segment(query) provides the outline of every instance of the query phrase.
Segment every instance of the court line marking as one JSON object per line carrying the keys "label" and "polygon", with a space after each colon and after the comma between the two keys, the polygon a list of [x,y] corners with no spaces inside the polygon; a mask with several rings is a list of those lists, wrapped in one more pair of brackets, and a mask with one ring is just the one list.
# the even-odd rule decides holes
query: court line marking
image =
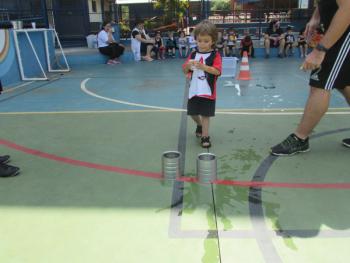
{"label": "court line marking", "polygon": [[31,82],[27,82],[14,87],[5,89],[2,93],[4,94],[5,93],[13,92],[13,91],[22,87],[24,87],[31,84],[35,82],[36,81],[29,81]]}
{"label": "court line marking", "polygon": [[[137,170],[115,166],[100,164],[78,160],[73,159],[52,154],[40,151],[40,150],[29,148],[12,142],[8,140],[0,139],[0,144],[8,148],[22,152],[31,155],[50,160],[75,166],[88,168],[98,170],[118,173],[121,174],[137,176],[156,179],[162,179],[162,175],[160,173]],[[245,187],[270,188],[281,188],[304,189],[350,189],[350,183],[321,183],[317,184],[313,183],[294,183],[272,182],[263,181],[265,182],[240,181],[230,180],[215,180],[213,184],[230,186]],[[177,179],[178,182],[198,183],[197,179],[193,177],[182,177]]]}
{"label": "court line marking", "polygon": [[[52,115],[59,114],[92,114],[115,113],[150,113],[154,112],[167,113],[174,113],[174,111],[168,110],[145,109],[143,110],[97,110],[75,111],[45,111],[37,112],[39,111],[27,112],[0,112],[0,115],[34,115],[54,114]],[[302,107],[299,109],[295,108],[293,109],[220,109],[220,111],[237,112],[247,111],[251,113],[272,112],[284,112],[286,111],[294,113],[298,111],[303,111]],[[346,112],[350,112],[350,108],[330,108],[328,112],[342,113],[343,109]]]}
{"label": "court line marking", "polygon": [[[168,110],[162,110],[151,109],[147,110],[97,110],[75,111],[45,111],[39,112],[35,111],[31,112],[0,112],[0,115],[46,115],[75,114],[93,114],[116,113],[158,113],[156,112],[163,113],[173,113],[176,111]],[[302,112],[296,112],[296,110],[291,110],[277,109],[273,110],[255,109],[246,109],[252,116],[256,114],[263,113],[267,113],[282,112],[289,111],[294,115],[298,113],[302,114]],[[329,115],[335,115],[350,114],[350,109],[348,110],[343,108],[330,108],[328,114]],[[246,110],[239,109],[235,109],[227,110],[229,109],[224,109],[219,111],[226,111],[234,113],[238,115],[241,112]],[[343,112],[342,110],[346,110]],[[302,111],[302,109],[299,110]],[[267,115],[269,114],[264,114]]]}
{"label": "court line marking", "polygon": [[[81,82],[80,88],[86,94],[99,99],[107,101],[126,105],[152,109],[165,110],[169,111],[182,112],[187,110],[177,108],[163,107],[144,104],[134,103],[126,101],[120,100],[115,99],[99,95],[87,89],[86,84],[91,78],[87,78]],[[221,111],[216,111],[216,114],[229,115],[251,115],[255,116],[260,115],[265,116],[279,116],[284,115],[282,116],[289,115],[301,115],[304,113],[302,112],[287,112],[283,111],[279,112],[271,112],[267,111],[261,112],[251,112],[237,111],[233,112]],[[335,112],[331,111],[326,113],[328,115],[350,115],[350,111],[343,111]]]}
{"label": "court line marking", "polygon": [[60,114],[94,114],[113,113],[134,113],[161,112],[172,112],[174,111],[156,110],[110,110],[92,111],[89,110],[85,111],[66,111],[42,112],[0,112],[0,115],[42,115],[49,114],[47,115],[53,114],[51,115]]}

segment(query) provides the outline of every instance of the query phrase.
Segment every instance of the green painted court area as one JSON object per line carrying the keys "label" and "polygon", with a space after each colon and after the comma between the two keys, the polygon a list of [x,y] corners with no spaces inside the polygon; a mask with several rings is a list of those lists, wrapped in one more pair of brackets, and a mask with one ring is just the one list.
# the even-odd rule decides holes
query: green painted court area
{"label": "green painted court area", "polygon": [[[181,60],[119,65],[115,67],[83,65],[67,74],[53,76],[49,82],[33,82],[5,93],[0,98],[0,153],[11,155],[11,164],[21,167],[21,176],[0,180],[0,263],[54,263],[69,262],[80,263],[111,262],[116,263],[162,262],[211,263],[219,262],[266,263],[320,263],[349,262],[350,252],[350,182],[349,165],[350,151],[341,145],[341,140],[350,135],[350,111],[340,95],[334,92],[329,112],[313,133],[310,152],[283,158],[270,157],[268,149],[292,133],[299,120],[308,92],[307,83],[308,75],[297,70],[301,61],[296,59],[250,60],[253,80],[244,82],[221,78],[218,84],[217,116],[212,119],[210,131],[213,145],[209,152],[216,154],[218,180],[229,183],[203,184],[189,182],[160,180],[162,152],[181,149],[184,157],[184,177],[195,177],[197,155],[204,152],[194,134],[195,126],[180,109],[184,105],[185,81],[181,72]],[[241,97],[230,83],[240,83]]]}

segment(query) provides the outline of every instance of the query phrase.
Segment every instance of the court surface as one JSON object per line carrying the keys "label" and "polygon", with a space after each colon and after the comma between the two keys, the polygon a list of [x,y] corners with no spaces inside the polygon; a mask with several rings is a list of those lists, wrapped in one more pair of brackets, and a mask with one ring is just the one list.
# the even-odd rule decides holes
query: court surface
{"label": "court surface", "polygon": [[[217,116],[211,121],[210,131],[213,145],[210,151],[218,157],[218,182],[212,186],[191,182],[196,173],[196,159],[198,154],[204,152],[194,134],[195,126],[182,110],[185,100],[185,80],[181,70],[182,60],[178,59],[149,63],[125,64],[112,67],[104,65],[83,65],[64,75],[52,75],[50,81],[25,83],[9,90],[0,97],[0,154],[11,154],[13,164],[21,167],[21,176],[0,180],[0,263],[117,262],[127,263],[142,262],[180,262],[193,263],[200,262],[305,263],[348,262],[350,255],[350,205],[349,150],[341,145],[341,139],[350,136],[350,111],[340,94],[334,91],[329,112],[315,130],[311,139],[311,152],[286,158],[269,157],[269,148],[293,132],[300,118],[308,93],[308,74],[298,70],[302,60],[273,58],[269,60],[251,60],[252,81],[240,82],[227,78],[220,78],[218,85]],[[173,183],[160,180],[161,154],[169,150],[180,150],[183,154],[185,179]],[[240,83],[240,92],[234,85]]]}

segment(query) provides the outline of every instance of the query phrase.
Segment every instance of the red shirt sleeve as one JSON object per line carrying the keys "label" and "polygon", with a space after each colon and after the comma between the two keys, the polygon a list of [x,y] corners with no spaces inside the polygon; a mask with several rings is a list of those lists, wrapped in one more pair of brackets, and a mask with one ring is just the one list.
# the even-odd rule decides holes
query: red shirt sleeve
{"label": "red shirt sleeve", "polygon": [[219,52],[216,52],[216,55],[213,62],[213,67],[217,69],[218,70],[219,70],[221,76],[222,70],[222,60],[221,56]]}

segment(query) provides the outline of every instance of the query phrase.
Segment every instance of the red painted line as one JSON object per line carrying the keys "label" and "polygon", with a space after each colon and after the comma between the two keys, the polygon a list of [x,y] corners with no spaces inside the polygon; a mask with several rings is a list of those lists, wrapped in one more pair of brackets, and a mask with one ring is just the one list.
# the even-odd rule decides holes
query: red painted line
{"label": "red painted line", "polygon": [[[88,162],[62,157],[26,147],[22,146],[6,140],[0,139],[0,144],[12,149],[28,154],[42,158],[51,160],[75,166],[84,167],[99,170],[112,172],[129,175],[151,178],[158,179],[162,179],[162,175],[160,173],[156,173],[143,171],[124,168],[116,166],[105,165]],[[246,187],[269,188],[315,189],[350,189],[350,183],[336,183],[338,184],[330,183],[319,184],[307,183],[290,183],[268,182],[234,181],[236,180],[215,180],[212,184],[231,186]],[[193,177],[181,177],[176,180],[180,181],[192,183],[198,183],[197,178]]]}
{"label": "red painted line", "polygon": [[0,144],[12,149],[16,150],[32,155],[51,160],[72,165],[77,166],[100,170],[124,174],[144,177],[160,179],[161,177],[161,173],[155,173],[136,170],[128,169],[120,167],[98,164],[76,160],[51,154],[46,153],[41,151],[29,148],[13,143],[9,141],[0,139]]}

